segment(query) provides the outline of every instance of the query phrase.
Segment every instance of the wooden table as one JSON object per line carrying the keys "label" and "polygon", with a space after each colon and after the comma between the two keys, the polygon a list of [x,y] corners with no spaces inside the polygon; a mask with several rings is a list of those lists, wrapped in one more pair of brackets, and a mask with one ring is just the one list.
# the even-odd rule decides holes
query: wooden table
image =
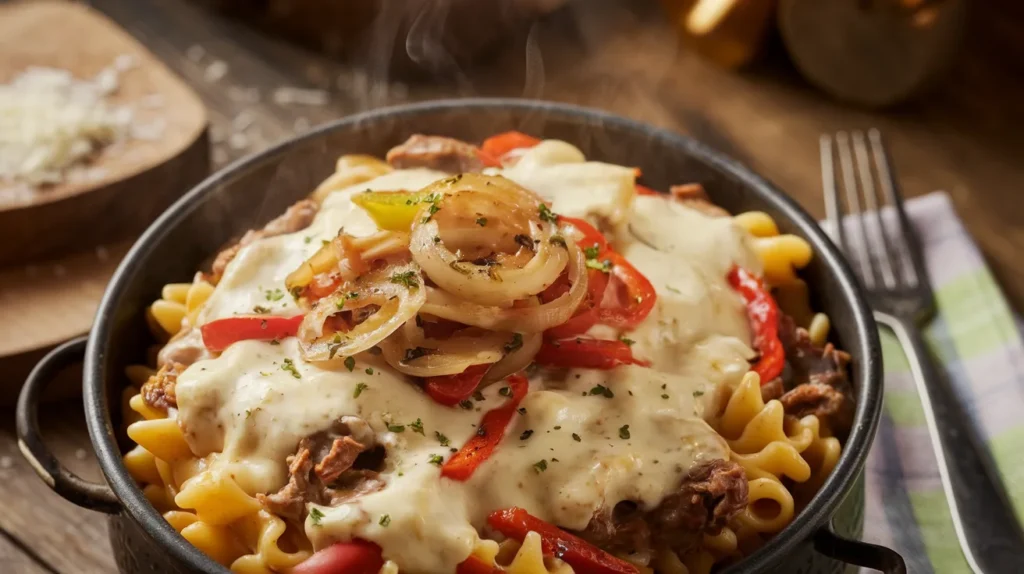
{"label": "wooden table", "polygon": [[[441,97],[495,95],[536,97],[599,107],[687,133],[735,156],[768,177],[821,217],[817,135],[838,129],[877,126],[887,135],[907,194],[913,196],[939,189],[948,191],[1017,310],[1024,308],[1024,266],[1017,264],[1024,249],[1024,210],[1019,201],[1024,175],[1024,44],[1024,6],[1008,1],[977,3],[971,38],[949,81],[927,100],[883,114],[850,109],[829,101],[803,83],[778,55],[742,75],[721,71],[686,53],[677,53],[675,40],[654,9],[625,10],[626,0],[586,0],[533,29],[526,50],[521,44],[499,57],[500,66],[464,72],[453,81],[437,84],[382,82],[380,69],[365,71],[328,61],[203,13],[179,0],[92,0],[92,4],[129,30],[197,90],[208,106],[214,127],[215,160],[219,165],[321,122],[382,105]],[[6,572],[112,572],[104,518],[59,499],[34,475],[17,451],[12,412],[0,413],[0,562]],[[55,403],[42,417],[43,428],[59,457],[83,477],[99,479],[77,400]],[[277,104],[273,97],[275,87],[326,88],[331,102],[321,106]]]}

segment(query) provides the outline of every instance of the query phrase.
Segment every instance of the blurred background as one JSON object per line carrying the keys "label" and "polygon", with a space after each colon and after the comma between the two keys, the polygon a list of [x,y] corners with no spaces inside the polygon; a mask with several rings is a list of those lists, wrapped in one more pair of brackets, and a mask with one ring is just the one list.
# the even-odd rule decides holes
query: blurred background
{"label": "blurred background", "polygon": [[[133,238],[175,199],[218,167],[341,117],[380,107],[439,98],[510,97],[552,100],[600,108],[689,135],[740,160],[768,178],[819,217],[823,216],[818,137],[842,129],[878,127],[887,136],[908,197],[945,190],[1015,310],[1024,309],[1024,211],[1020,202],[1024,168],[1024,4],[1014,0],[330,0],[96,0],[86,3],[48,1],[0,2],[0,317],[0,405],[11,405],[29,368],[53,345],[87,331],[106,281]],[[50,495],[18,456],[8,406],[0,414],[0,508],[0,562],[31,572],[106,572],[112,569],[102,521]],[[98,477],[77,401],[57,402],[44,424],[58,454],[85,477]],[[60,121],[56,108],[75,111],[75,132],[41,148],[22,132],[24,113],[38,126]],[[61,396],[74,396],[80,380],[71,372]],[[44,496],[53,509],[35,505]]]}

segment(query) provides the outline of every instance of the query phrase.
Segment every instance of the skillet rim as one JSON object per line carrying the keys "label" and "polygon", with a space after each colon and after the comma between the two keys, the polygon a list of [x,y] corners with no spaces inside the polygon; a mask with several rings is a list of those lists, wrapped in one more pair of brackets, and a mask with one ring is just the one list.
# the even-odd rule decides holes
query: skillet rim
{"label": "skillet rim", "polygon": [[185,540],[147,501],[123,464],[111,418],[103,372],[104,356],[114,324],[118,303],[134,273],[144,266],[153,248],[176,226],[200,206],[202,198],[246,172],[290,152],[297,144],[356,127],[423,114],[459,109],[482,113],[490,110],[535,113],[596,127],[611,126],[657,140],[703,163],[752,191],[759,199],[774,208],[807,239],[829,273],[835,277],[840,288],[838,295],[849,305],[856,338],[846,350],[862,363],[855,385],[857,400],[854,424],[835,469],[809,503],[780,534],[739,563],[726,569],[723,574],[765,571],[814,535],[819,528],[829,528],[829,521],[862,470],[879,421],[883,390],[881,352],[877,329],[857,280],[838,250],[807,212],[769,181],[737,161],[692,138],[611,113],[570,104],[512,98],[471,98],[438,100],[383,108],[344,117],[235,161],[212,174],[176,201],[147,228],[117,267],[99,305],[86,350],[83,372],[83,398],[87,427],[104,476],[124,507],[124,511],[160,546],[184,565],[206,572],[230,573]]}

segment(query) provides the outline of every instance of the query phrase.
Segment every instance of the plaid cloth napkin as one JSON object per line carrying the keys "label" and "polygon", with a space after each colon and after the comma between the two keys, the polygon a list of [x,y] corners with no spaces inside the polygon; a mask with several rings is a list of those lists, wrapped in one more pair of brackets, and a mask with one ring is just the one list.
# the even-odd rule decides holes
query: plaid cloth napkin
{"label": "plaid cloth napkin", "polygon": [[[920,237],[940,313],[925,334],[933,351],[943,364],[973,420],[988,443],[1019,517],[1024,517],[1024,347],[1020,327],[977,248],[959,220],[948,196],[941,191],[907,201],[908,214]],[[881,333],[885,370],[885,398],[881,423],[866,465],[866,487],[865,540],[893,548],[903,555],[911,573],[959,574],[971,572],[957,542],[920,403],[905,355],[895,337],[883,327]]]}

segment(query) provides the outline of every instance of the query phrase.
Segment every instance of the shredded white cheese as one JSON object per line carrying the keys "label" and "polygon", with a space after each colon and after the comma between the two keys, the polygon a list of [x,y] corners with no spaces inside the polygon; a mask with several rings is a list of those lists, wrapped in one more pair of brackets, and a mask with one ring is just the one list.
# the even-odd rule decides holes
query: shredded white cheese
{"label": "shredded white cheese", "polygon": [[0,182],[21,183],[36,185],[61,182],[67,168],[84,161],[104,146],[128,136],[133,112],[128,107],[110,105],[106,98],[117,90],[119,73],[132,64],[119,60],[90,80],[77,79],[67,70],[31,66],[7,84],[0,85]]}

